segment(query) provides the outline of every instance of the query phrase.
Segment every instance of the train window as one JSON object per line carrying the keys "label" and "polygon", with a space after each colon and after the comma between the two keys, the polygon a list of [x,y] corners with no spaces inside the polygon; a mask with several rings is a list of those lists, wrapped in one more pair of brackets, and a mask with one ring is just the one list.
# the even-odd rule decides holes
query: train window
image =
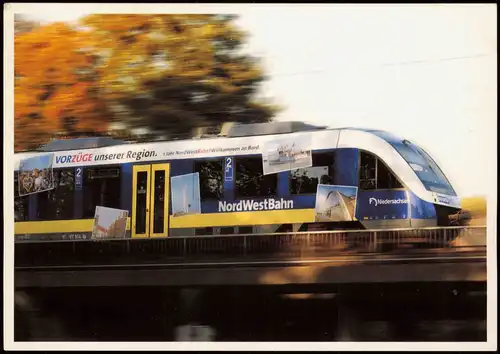
{"label": "train window", "polygon": [[392,189],[403,188],[403,186],[396,177],[383,162],[379,159],[377,159],[377,189]]}
{"label": "train window", "polygon": [[390,189],[403,188],[403,186],[396,177],[389,169],[384,162],[372,154],[362,151],[360,154],[360,178],[359,185],[361,190]]}
{"label": "train window", "polygon": [[95,210],[96,206],[100,206],[119,209],[121,205],[121,177],[120,168],[107,166],[108,167],[88,168],[84,170],[83,189],[83,218],[93,218],[95,214]]}
{"label": "train window", "polygon": [[360,151],[360,164],[359,183],[360,189],[366,190],[377,189],[376,182],[376,174],[377,158],[373,155],[363,151]]}
{"label": "train window", "polygon": [[136,224],[136,228],[135,230],[137,234],[144,234],[146,231],[146,220],[147,198],[147,193],[149,193],[147,184],[148,182],[148,172],[141,171],[137,173],[136,206],[135,220]]}
{"label": "train window", "polygon": [[317,184],[331,184],[332,180],[334,164],[334,155],[331,151],[327,153],[313,153],[312,158],[313,166],[311,167],[298,169],[290,171],[290,190],[291,194],[315,194],[317,189]]}
{"label": "train window", "polygon": [[277,186],[277,174],[263,175],[262,157],[243,157],[235,159],[236,177],[236,198],[255,197],[264,197],[274,195],[276,194]]}
{"label": "train window", "polygon": [[[163,233],[164,231],[165,212],[164,208],[165,202],[165,171],[161,170],[156,170],[158,171],[154,171],[154,186],[151,187],[154,189],[154,212],[153,233]],[[136,199],[139,200],[139,194]],[[136,226],[138,220],[136,218]]]}
{"label": "train window", "polygon": [[65,169],[53,170],[54,182],[55,188],[44,192],[38,193],[37,218],[40,220],[58,220],[71,219],[73,218],[74,196],[74,169]]}
{"label": "train window", "polygon": [[199,161],[195,162],[194,171],[199,172],[200,184],[200,196],[201,200],[215,199],[218,200],[222,198],[223,194],[223,164],[222,160],[213,160],[209,161]]}
{"label": "train window", "polygon": [[14,174],[14,219],[17,223],[17,221],[24,221],[28,220],[29,200],[29,196],[25,195],[23,196],[19,196],[19,189],[18,174],[16,171]]}

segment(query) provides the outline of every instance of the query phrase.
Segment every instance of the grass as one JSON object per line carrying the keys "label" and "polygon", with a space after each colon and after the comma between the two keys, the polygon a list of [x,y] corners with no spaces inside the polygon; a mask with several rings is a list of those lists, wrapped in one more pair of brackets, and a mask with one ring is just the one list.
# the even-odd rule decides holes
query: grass
{"label": "grass", "polygon": [[471,216],[471,220],[470,225],[486,225],[487,221],[486,220],[486,212],[487,206],[485,197],[470,197],[468,198],[464,198],[461,200],[462,210],[469,212]]}

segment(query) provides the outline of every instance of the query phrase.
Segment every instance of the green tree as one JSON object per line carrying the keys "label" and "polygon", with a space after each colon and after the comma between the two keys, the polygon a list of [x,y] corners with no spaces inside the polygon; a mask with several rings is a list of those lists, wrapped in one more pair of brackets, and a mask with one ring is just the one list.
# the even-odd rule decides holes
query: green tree
{"label": "green tree", "polygon": [[99,57],[98,68],[101,91],[100,97],[105,100],[118,119],[122,130],[133,136],[138,127],[147,130],[146,137],[165,136],[172,138],[189,136],[195,127],[217,127],[226,122],[238,122],[249,123],[270,121],[277,112],[278,108],[268,102],[256,99],[256,94],[265,77],[257,59],[249,55],[242,54],[240,50],[247,36],[234,25],[236,16],[222,15],[173,15],[91,15],[83,19],[82,23],[96,40],[97,45],[95,50]]}

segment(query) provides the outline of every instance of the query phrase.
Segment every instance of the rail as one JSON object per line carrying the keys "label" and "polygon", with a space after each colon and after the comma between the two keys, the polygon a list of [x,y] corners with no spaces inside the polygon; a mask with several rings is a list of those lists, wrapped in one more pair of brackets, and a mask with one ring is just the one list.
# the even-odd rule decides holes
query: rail
{"label": "rail", "polygon": [[296,259],[373,254],[379,255],[409,252],[413,253],[426,252],[458,252],[469,250],[484,252],[486,248],[486,226],[474,227],[416,228],[376,230],[322,231],[287,233],[200,236],[134,239],[121,239],[81,241],[17,242],[15,248],[15,266],[58,265],[111,264],[144,263],[163,261],[184,262],[196,260],[256,259],[260,257],[280,259]]}

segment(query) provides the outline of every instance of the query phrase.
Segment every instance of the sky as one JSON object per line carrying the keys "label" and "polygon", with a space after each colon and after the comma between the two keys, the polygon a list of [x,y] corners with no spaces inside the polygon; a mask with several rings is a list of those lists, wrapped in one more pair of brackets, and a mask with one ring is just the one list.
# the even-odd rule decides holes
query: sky
{"label": "sky", "polygon": [[413,142],[425,149],[437,162],[461,197],[490,194],[492,180],[496,181],[496,123],[497,70],[496,5],[436,4],[414,5],[332,5],[180,5],[116,4],[99,5],[91,4],[33,4],[22,12],[30,18],[45,21],[74,21],[83,15],[95,12],[163,13],[174,12],[236,13],[241,16],[237,23],[250,35],[244,50],[260,57],[270,79],[265,83],[262,93],[273,98],[286,109],[276,119],[302,121],[334,127],[354,127],[375,128],[389,131]]}
{"label": "sky", "polygon": [[23,166],[22,170],[29,171],[33,171],[36,167],[39,171],[40,170],[47,168],[51,168],[53,155],[51,154],[47,154],[49,155],[44,155],[30,158],[23,161]]}
{"label": "sky", "polygon": [[319,184],[317,193],[325,198],[329,193],[330,192],[334,190],[339,192],[348,197],[356,196],[357,192],[357,187],[343,186],[321,185],[320,186]]}

